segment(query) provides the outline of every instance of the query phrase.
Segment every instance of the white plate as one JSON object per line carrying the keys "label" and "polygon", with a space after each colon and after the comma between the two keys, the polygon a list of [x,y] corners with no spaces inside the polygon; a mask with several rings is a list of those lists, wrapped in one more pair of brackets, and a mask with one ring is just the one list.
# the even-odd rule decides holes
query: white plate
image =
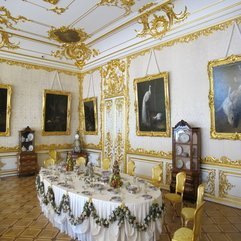
{"label": "white plate", "polygon": [[180,160],[177,160],[176,167],[180,169],[181,168],[183,167],[183,163],[184,164],[182,159],[178,159]]}
{"label": "white plate", "polygon": [[177,155],[181,155],[182,151],[182,147],[178,145],[176,147],[176,153]]}
{"label": "white plate", "polygon": [[185,163],[185,165],[186,169],[190,169],[190,161],[189,161]]}
{"label": "white plate", "polygon": [[185,143],[189,142],[190,138],[189,134],[185,133],[184,133],[179,136],[179,140],[183,143]]}
{"label": "white plate", "polygon": [[33,145],[29,145],[29,146],[28,150],[31,151],[33,151]]}
{"label": "white plate", "polygon": [[34,137],[32,133],[29,133],[27,137],[28,139],[28,141],[32,141]]}

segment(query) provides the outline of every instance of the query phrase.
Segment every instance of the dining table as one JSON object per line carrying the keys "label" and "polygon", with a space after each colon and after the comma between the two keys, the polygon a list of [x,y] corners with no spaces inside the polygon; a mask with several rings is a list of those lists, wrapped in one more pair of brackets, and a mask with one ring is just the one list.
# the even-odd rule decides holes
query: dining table
{"label": "dining table", "polygon": [[113,174],[111,170],[105,170],[95,167],[93,173],[89,173],[83,169],[76,169],[73,171],[67,171],[56,165],[49,168],[41,168],[36,178],[36,187],[41,208],[42,211],[52,224],[62,232],[70,236],[71,238],[83,241],[122,241],[126,240],[135,241],[140,241],[157,240],[162,231],[164,208],[160,189],[152,185],[148,180],[134,176],[130,176],[124,173],[120,173],[122,186],[114,189],[110,184],[109,179]]}

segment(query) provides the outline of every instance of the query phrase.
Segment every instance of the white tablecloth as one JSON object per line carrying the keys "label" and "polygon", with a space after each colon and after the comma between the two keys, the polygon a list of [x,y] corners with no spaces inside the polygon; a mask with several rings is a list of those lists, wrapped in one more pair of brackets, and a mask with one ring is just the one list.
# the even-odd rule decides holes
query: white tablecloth
{"label": "white tablecloth", "polygon": [[[124,184],[117,194],[111,193],[109,184],[105,184],[104,189],[100,191],[87,185],[83,176],[77,176],[75,173],[69,172],[67,176],[70,180],[68,181],[69,187],[62,184],[66,181],[66,177],[65,173],[60,173],[56,171],[47,170],[42,168],[39,175],[41,181],[44,183],[45,195],[50,185],[54,191],[55,201],[57,205],[59,205],[64,194],[68,193],[70,200],[70,204],[72,212],[75,217],[79,216],[83,210],[84,204],[91,198],[98,215],[102,218],[108,218],[111,213],[123,202],[129,209],[139,222],[143,222],[149,211],[150,207],[154,201],[162,205],[162,199],[160,190],[155,188],[149,184],[145,184],[139,180],[135,181],[133,177],[121,174]],[[126,222],[120,228],[117,222],[112,223],[108,228],[97,225],[94,221],[92,217],[86,219],[83,223],[76,225],[71,224],[68,217],[68,213],[63,212],[59,215],[55,213],[50,203],[46,206],[39,197],[41,208],[45,215],[50,221],[56,227],[73,238],[77,238],[82,241],[122,241],[126,240],[135,241],[141,241],[156,240],[157,235],[162,232],[162,220],[151,221],[146,231],[139,231]],[[125,187],[127,182],[139,187],[140,191],[134,194],[130,193]],[[122,199],[122,202],[110,201],[111,197],[119,195]],[[151,195],[152,199],[144,199],[143,194]],[[81,193],[88,190],[91,195],[85,195]]]}

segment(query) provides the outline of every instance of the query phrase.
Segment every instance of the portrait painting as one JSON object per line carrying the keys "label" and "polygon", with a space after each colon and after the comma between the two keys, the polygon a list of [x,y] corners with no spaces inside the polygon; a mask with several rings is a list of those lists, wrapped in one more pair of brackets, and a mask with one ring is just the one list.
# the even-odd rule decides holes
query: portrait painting
{"label": "portrait painting", "polygon": [[42,134],[45,135],[69,135],[70,133],[70,118],[71,98],[71,94],[68,92],[59,91],[51,90],[44,90],[43,103],[43,109]]}
{"label": "portrait painting", "polygon": [[150,75],[142,78],[134,79],[134,85],[136,96],[135,106],[137,111],[136,115],[137,129],[136,134],[140,136],[155,136],[170,137],[170,114],[169,93],[168,72],[163,72],[155,75]]}
{"label": "portrait painting", "polygon": [[87,98],[83,100],[83,104],[84,122],[84,134],[89,135],[97,135],[98,132],[97,127],[97,98],[95,97],[91,97],[93,98]]}
{"label": "portrait painting", "polygon": [[10,134],[10,126],[11,108],[11,102],[12,88],[10,85],[4,84],[0,84],[0,136],[9,136]]}
{"label": "portrait painting", "polygon": [[208,65],[208,70],[210,86],[209,99],[210,110],[211,118],[211,128],[210,133],[212,138],[217,139],[241,139],[241,56],[233,55],[226,58],[210,61]]}

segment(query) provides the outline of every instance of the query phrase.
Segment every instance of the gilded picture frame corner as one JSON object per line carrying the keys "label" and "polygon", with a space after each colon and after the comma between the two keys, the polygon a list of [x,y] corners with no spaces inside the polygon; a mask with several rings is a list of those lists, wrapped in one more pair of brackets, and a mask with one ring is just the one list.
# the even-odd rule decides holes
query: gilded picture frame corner
{"label": "gilded picture frame corner", "polygon": [[45,89],[43,94],[42,107],[42,135],[44,136],[61,135],[70,135],[71,133],[70,125],[71,121],[71,105],[72,97],[70,92],[65,91]]}
{"label": "gilded picture frame corner", "polygon": [[0,106],[0,136],[6,136],[6,137],[11,135],[11,121],[12,103],[12,92],[13,90],[12,85],[6,84],[1,84],[0,82],[0,97],[1,101]]}
{"label": "gilded picture frame corner", "polygon": [[161,72],[157,74],[148,75],[134,80],[135,101],[136,119],[136,135],[139,136],[166,137],[170,137],[170,110],[169,87],[169,77],[168,72]]}
{"label": "gilded picture frame corner", "polygon": [[98,135],[98,122],[97,103],[97,97],[89,97],[83,99],[82,109],[83,123],[84,131],[84,135]]}
{"label": "gilded picture frame corner", "polygon": [[231,55],[223,58],[212,60],[208,62],[209,92],[209,103],[211,124],[210,131],[210,137],[214,139],[241,140],[241,107],[239,103],[241,103],[241,55]]}

